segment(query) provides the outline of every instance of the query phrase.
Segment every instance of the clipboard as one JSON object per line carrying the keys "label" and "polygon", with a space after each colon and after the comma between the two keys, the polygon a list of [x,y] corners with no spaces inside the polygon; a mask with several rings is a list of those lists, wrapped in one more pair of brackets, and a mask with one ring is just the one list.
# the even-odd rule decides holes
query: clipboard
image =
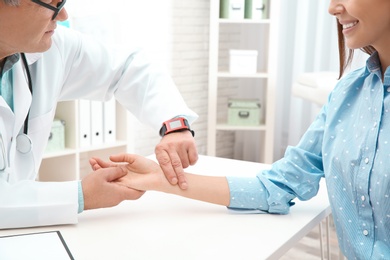
{"label": "clipboard", "polygon": [[5,236],[0,236],[0,259],[8,260],[23,260],[27,259],[32,260],[50,260],[54,259],[59,260],[72,260],[76,259],[72,255],[60,231],[50,231],[46,232],[30,233]]}

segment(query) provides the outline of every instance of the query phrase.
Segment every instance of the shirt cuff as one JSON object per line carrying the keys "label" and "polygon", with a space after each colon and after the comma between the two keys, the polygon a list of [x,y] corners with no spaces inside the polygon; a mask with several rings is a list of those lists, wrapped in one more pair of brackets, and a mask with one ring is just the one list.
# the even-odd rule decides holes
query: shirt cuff
{"label": "shirt cuff", "polygon": [[82,213],[84,209],[84,200],[82,186],[81,181],[79,181],[78,184],[78,205],[79,205],[78,209],[78,213]]}
{"label": "shirt cuff", "polygon": [[244,210],[251,210],[255,209],[257,210],[268,211],[267,192],[265,188],[258,178],[254,177],[227,177],[227,179],[230,191],[230,203],[228,207],[229,209]]}

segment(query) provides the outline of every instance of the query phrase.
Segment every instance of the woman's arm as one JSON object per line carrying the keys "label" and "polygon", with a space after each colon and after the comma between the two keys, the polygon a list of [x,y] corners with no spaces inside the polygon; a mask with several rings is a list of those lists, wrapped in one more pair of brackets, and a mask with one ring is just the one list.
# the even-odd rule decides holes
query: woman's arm
{"label": "woman's arm", "polygon": [[131,188],[144,191],[153,190],[177,195],[193,199],[220,205],[228,206],[230,202],[230,195],[228,183],[225,177],[204,176],[195,174],[185,173],[188,184],[188,189],[183,190],[177,185],[171,185],[166,178],[159,164],[154,161],[138,155],[130,154],[120,154],[111,156],[110,159],[114,164],[105,162],[97,158],[91,159],[91,165],[95,170],[102,167],[108,167],[114,165],[127,168],[128,174],[119,180],[124,185]]}

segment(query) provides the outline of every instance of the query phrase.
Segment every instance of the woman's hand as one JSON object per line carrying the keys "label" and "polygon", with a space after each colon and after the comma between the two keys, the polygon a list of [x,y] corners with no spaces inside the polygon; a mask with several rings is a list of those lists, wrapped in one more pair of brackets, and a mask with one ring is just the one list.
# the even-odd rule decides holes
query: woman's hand
{"label": "woman's hand", "polygon": [[227,206],[229,205],[230,197],[230,192],[226,177],[204,176],[195,174],[185,173],[185,177],[191,185],[189,189],[182,189],[177,185],[170,184],[159,164],[154,161],[139,155],[129,154],[119,154],[111,156],[110,157],[111,162],[105,162],[98,158],[94,158],[90,160],[93,169],[97,169],[111,167],[123,167],[127,173],[127,174],[115,181],[117,184],[125,186],[132,189],[142,191],[153,190],[177,195],[189,198],[216,204]]}
{"label": "woman's hand", "polygon": [[101,168],[114,167],[122,167],[127,170],[127,175],[115,181],[125,186],[138,190],[146,191],[147,190],[158,190],[162,191],[164,185],[170,185],[163,172],[159,164],[149,159],[142,156],[131,154],[119,154],[110,156],[111,162],[106,162],[98,158],[92,158],[90,161],[91,166],[95,171]]}

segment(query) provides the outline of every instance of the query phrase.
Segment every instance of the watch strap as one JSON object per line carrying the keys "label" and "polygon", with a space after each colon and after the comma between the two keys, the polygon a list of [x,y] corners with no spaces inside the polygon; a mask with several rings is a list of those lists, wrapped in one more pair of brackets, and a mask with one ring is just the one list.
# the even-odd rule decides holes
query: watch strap
{"label": "watch strap", "polygon": [[176,132],[186,131],[190,131],[193,137],[194,137],[195,133],[194,132],[190,127],[189,123],[188,123],[187,119],[186,119],[182,117],[178,117],[174,118],[164,122],[159,132],[160,136],[162,137],[168,134]]}

